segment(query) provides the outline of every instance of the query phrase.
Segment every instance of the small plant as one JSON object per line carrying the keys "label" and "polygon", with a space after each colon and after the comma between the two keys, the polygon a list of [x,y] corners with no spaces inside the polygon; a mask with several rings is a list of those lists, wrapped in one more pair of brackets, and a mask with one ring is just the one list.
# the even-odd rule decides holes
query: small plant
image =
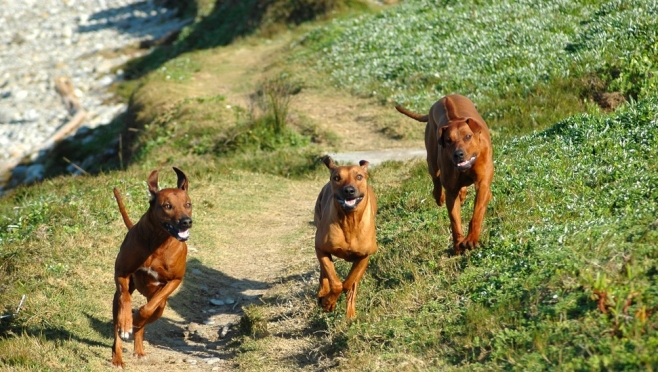
{"label": "small plant", "polygon": [[262,309],[256,306],[251,305],[244,308],[244,314],[241,319],[239,324],[240,330],[244,335],[257,339],[266,337],[270,335],[268,329],[266,317],[262,313]]}
{"label": "small plant", "polygon": [[269,78],[263,81],[255,93],[251,95],[251,101],[250,108],[245,121],[228,130],[225,134],[225,138],[216,145],[216,152],[223,153],[251,150],[255,149],[269,151],[290,146],[295,147],[309,143],[308,138],[302,136],[290,128],[287,123],[291,100],[301,89],[301,84],[292,80],[288,74],[282,73],[273,78]]}
{"label": "small plant", "polygon": [[291,101],[294,95],[301,91],[301,85],[297,82],[293,81],[288,73],[281,73],[272,78],[268,78],[263,81],[257,91],[251,96],[252,106],[252,116],[257,117],[267,117],[265,124],[271,126],[272,131],[277,135],[282,134],[285,130]]}

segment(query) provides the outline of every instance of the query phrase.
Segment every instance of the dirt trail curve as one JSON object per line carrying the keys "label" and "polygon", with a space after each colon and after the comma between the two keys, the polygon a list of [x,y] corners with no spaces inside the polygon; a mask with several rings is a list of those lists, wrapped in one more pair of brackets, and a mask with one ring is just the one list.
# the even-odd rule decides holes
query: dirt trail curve
{"label": "dirt trail curve", "polygon": [[[124,358],[129,370],[142,371],[199,370],[218,371],[233,370],[237,368],[227,345],[236,334],[243,307],[251,303],[257,303],[262,295],[293,282],[317,280],[316,260],[313,248],[313,209],[316,197],[325,180],[291,181],[272,176],[238,173],[229,179],[196,182],[191,192],[196,206],[195,226],[213,226],[209,229],[195,231],[190,241],[191,252],[188,257],[188,271],[183,285],[170,299],[163,318],[147,328],[145,337],[147,358],[139,360],[132,356],[132,342],[124,343]],[[364,158],[375,164],[388,159],[398,160],[426,156],[420,137],[409,140],[393,140],[381,132],[379,122],[389,113],[382,113],[382,107],[369,101],[348,97],[342,92],[333,92],[309,87],[294,98],[291,112],[303,114],[340,137],[338,149],[326,149],[339,161],[354,162]],[[199,73],[198,83],[219,87],[220,93],[227,97],[226,103],[246,105],[247,97],[276,53],[288,40],[284,39],[275,42],[228,47],[211,56],[217,73]],[[283,358],[293,358],[295,353],[303,353],[307,346],[304,340],[289,338],[271,346]],[[289,309],[279,315],[279,327],[295,327],[294,310]],[[293,370],[288,361],[288,366],[267,366],[267,370]],[[395,110],[390,110],[390,116],[396,116]],[[418,126],[419,133],[423,133],[423,126]]]}

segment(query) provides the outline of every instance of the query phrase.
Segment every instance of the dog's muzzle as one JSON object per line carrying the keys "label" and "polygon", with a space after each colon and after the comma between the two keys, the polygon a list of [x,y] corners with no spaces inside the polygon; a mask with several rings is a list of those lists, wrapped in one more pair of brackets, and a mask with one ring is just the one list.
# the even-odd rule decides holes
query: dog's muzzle
{"label": "dog's muzzle", "polygon": [[192,219],[188,217],[182,218],[179,222],[176,227],[168,223],[163,223],[164,227],[173,237],[182,242],[188,240],[190,235],[189,230],[192,226]]}
{"label": "dog's muzzle", "polygon": [[359,193],[357,188],[352,185],[344,185],[337,194],[334,195],[335,198],[345,212],[350,212],[354,210],[357,206],[363,199],[363,196]]}
{"label": "dog's muzzle", "polygon": [[358,197],[349,199],[344,199],[337,196],[335,198],[338,202],[343,210],[347,212],[350,212],[354,210],[357,206],[363,199],[363,196]]}
{"label": "dog's muzzle", "polygon": [[455,164],[455,167],[460,171],[464,171],[470,169],[473,165],[475,163],[476,157],[474,154],[470,159],[460,162]]}

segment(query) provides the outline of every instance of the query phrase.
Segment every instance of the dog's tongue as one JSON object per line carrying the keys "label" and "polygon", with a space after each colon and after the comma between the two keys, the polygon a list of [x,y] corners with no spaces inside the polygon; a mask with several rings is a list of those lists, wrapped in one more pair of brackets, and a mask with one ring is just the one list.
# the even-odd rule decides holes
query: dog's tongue
{"label": "dog's tongue", "polygon": [[457,164],[458,167],[463,167],[471,164],[475,160],[475,156],[473,156],[473,157],[467,160]]}
{"label": "dog's tongue", "polygon": [[189,236],[189,230],[179,230],[178,235],[179,237],[183,239],[187,239]]}
{"label": "dog's tongue", "polygon": [[356,203],[357,199],[352,199],[350,200],[345,200],[345,204],[346,206],[350,206],[351,207],[356,205]]}

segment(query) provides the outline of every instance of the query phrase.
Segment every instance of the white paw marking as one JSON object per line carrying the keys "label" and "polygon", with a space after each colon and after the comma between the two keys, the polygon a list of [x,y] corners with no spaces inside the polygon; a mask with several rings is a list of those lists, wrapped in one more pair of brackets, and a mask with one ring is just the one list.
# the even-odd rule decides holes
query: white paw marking
{"label": "white paw marking", "polygon": [[130,338],[132,331],[132,330],[130,331],[120,331],[120,336],[124,341],[128,341]]}

